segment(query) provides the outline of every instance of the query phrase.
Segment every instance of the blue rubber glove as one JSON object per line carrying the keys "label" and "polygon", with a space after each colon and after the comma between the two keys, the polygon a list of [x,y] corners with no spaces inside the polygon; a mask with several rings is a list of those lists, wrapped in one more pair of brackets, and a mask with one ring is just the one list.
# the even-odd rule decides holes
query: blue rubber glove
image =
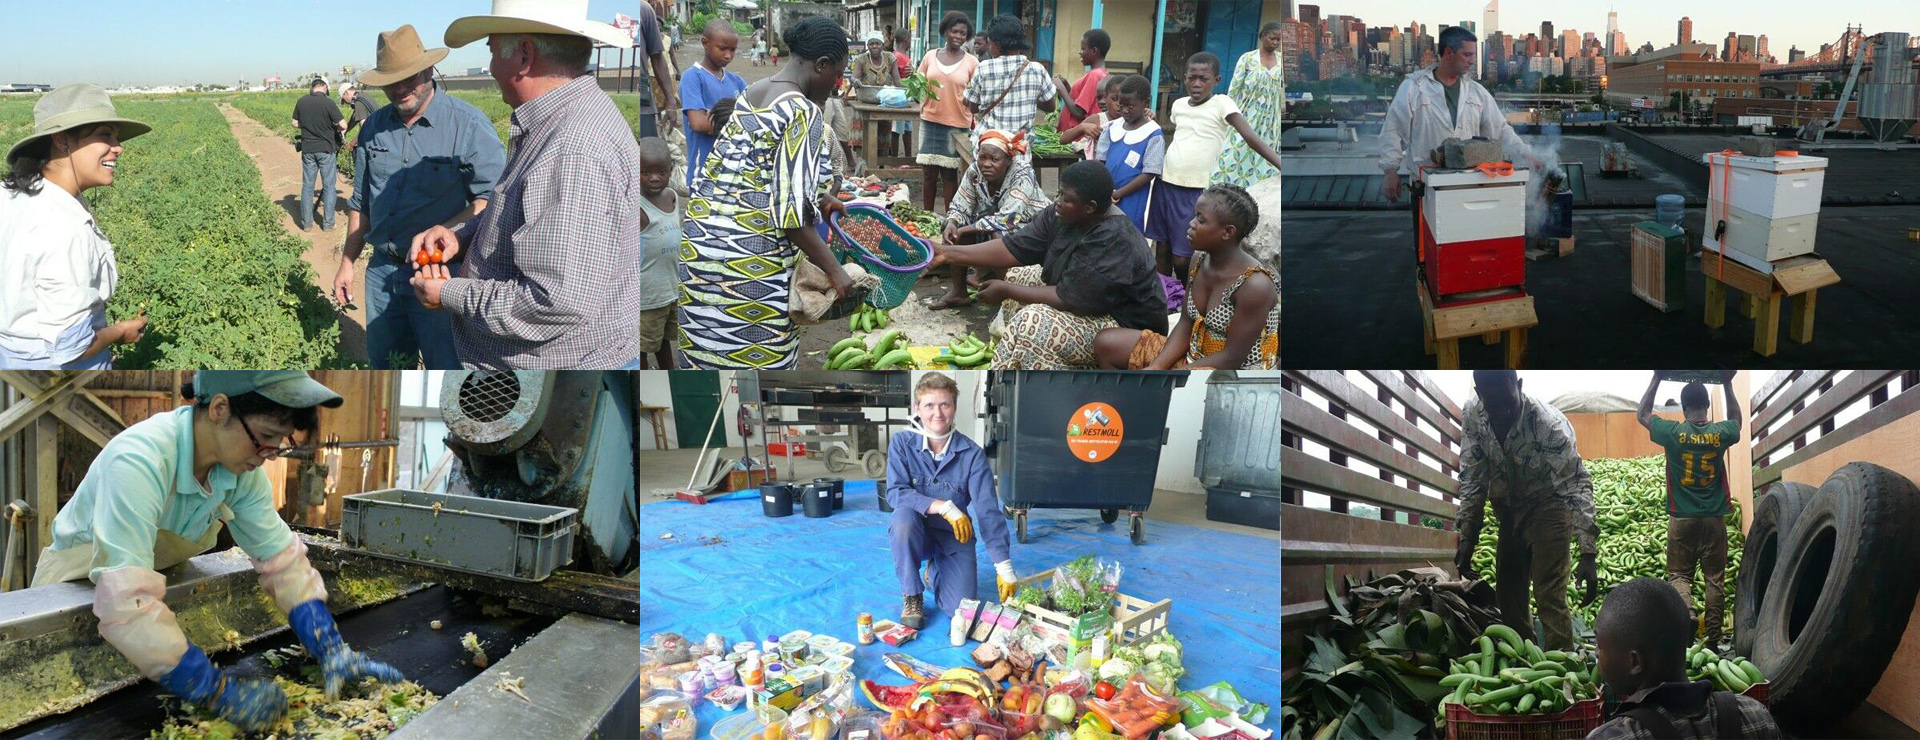
{"label": "blue rubber glove", "polygon": [[270,680],[230,675],[215,669],[202,649],[190,644],[179,663],[158,681],[172,693],[189,702],[210,708],[220,717],[245,730],[261,730],[275,723],[286,714],[288,702],[283,692]]}
{"label": "blue rubber glove", "polygon": [[350,680],[373,677],[385,682],[396,682],[406,680],[398,670],[387,664],[371,660],[361,653],[347,648],[334,619],[322,600],[315,599],[296,606],[289,614],[289,621],[298,639],[308,652],[320,662],[324,678],[325,695],[330,700],[336,698],[342,685]]}

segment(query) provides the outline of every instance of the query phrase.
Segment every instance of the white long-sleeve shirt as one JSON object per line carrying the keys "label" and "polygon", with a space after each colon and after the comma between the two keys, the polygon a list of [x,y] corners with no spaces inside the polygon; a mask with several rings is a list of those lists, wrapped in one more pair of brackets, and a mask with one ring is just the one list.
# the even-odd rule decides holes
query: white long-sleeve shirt
{"label": "white long-sleeve shirt", "polygon": [[1510,158],[1529,152],[1530,148],[1507,121],[1492,94],[1474,80],[1463,76],[1459,82],[1458,115],[1451,118],[1444,86],[1434,77],[1432,67],[1413,73],[1404,79],[1387,111],[1380,138],[1381,154],[1379,165],[1383,171],[1413,172],[1428,157],[1430,152],[1448,138],[1468,139],[1477,136],[1501,142]]}
{"label": "white long-sleeve shirt", "polygon": [[104,365],[105,356],[81,357],[106,322],[105,305],[115,291],[118,277],[113,248],[84,203],[55,184],[43,181],[33,195],[0,187],[0,367],[48,369]]}

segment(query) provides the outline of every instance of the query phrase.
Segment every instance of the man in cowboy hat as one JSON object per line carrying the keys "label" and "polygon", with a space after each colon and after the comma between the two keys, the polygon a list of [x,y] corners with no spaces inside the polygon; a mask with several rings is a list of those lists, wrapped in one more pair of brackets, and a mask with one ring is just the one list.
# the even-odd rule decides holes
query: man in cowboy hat
{"label": "man in cowboy hat", "polygon": [[300,190],[300,211],[297,219],[303,231],[311,229],[313,224],[313,199],[318,195],[323,205],[322,229],[331,230],[335,223],[337,156],[339,138],[347,127],[347,122],[327,93],[328,85],[324,79],[316,77],[310,82],[310,93],[298,100],[290,118],[299,133],[297,148],[301,155],[303,168]]}
{"label": "man in cowboy hat", "polygon": [[412,283],[421,304],[454,314],[454,337],[461,362],[469,367],[504,368],[639,369],[639,343],[632,324],[642,305],[636,267],[641,262],[641,167],[637,141],[623,116],[587,69],[595,42],[623,48],[631,44],[626,32],[586,19],[587,0],[494,0],[494,14],[457,19],[445,33],[446,44],[456,48],[486,37],[492,54],[491,72],[513,112],[510,132],[514,145],[489,209],[478,218],[452,227],[436,226],[414,238],[411,257],[423,250],[453,259],[470,252],[464,266],[453,270],[442,264],[417,265]]}
{"label": "man in cowboy hat", "polygon": [[[390,357],[401,356],[404,368],[458,369],[451,315],[423,307],[413,294],[407,253],[416,235],[434,226],[458,226],[484,210],[505,165],[505,151],[489,118],[472,105],[444,92],[434,79],[434,65],[449,53],[445,48],[426,50],[411,24],[379,34],[376,46],[377,66],[358,75],[361,85],[381,87],[390,104],[374,112],[363,125],[354,148],[354,188],[347,207],[349,228],[333,286],[334,300],[350,304],[356,263],[365,246],[371,244],[375,253],[366,269],[368,359],[375,369],[387,369]],[[461,262],[456,255],[448,264],[457,269]]]}

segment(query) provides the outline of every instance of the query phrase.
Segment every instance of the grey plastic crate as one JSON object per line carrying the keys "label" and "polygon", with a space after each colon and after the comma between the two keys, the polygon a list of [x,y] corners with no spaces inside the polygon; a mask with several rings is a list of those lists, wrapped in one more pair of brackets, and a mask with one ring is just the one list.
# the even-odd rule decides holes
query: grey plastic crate
{"label": "grey plastic crate", "polygon": [[539,581],[572,561],[573,539],[578,528],[578,510],[572,508],[398,489],[343,496],[341,537],[346,546],[388,558],[521,581]]}

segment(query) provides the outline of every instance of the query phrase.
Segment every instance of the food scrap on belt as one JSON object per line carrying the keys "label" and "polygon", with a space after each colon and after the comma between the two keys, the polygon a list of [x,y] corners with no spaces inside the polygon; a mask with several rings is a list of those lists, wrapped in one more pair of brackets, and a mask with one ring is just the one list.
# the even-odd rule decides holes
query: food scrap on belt
{"label": "food scrap on belt", "polygon": [[[353,684],[335,700],[327,702],[322,688],[281,676],[275,676],[275,682],[288,698],[288,714],[258,737],[311,738],[329,740],[376,740],[387,736],[438,702],[441,698],[412,681],[383,684],[369,678]],[[234,740],[250,736],[204,707],[169,701],[167,720],[148,736],[148,740]]]}
{"label": "food scrap on belt", "polygon": [[461,645],[473,655],[472,662],[475,666],[483,669],[487,667],[490,661],[475,633],[469,631],[461,639]]}
{"label": "food scrap on belt", "polygon": [[524,691],[525,677],[510,678],[503,672],[502,677],[493,685],[494,689],[512,693],[530,704],[533,703]]}

